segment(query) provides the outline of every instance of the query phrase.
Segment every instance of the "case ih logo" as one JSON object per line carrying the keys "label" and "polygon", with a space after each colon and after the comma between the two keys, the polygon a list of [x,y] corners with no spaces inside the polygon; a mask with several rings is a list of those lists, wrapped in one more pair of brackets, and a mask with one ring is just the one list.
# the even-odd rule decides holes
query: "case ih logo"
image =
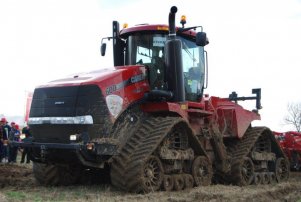
{"label": "case ih logo", "polygon": [[53,104],[58,105],[63,105],[64,103],[64,101],[57,101]]}
{"label": "case ih logo", "polygon": [[144,78],[146,78],[144,74],[138,74],[140,75],[136,75],[120,83],[110,86],[106,88],[106,94],[108,95],[127,86],[141,81],[146,79]]}

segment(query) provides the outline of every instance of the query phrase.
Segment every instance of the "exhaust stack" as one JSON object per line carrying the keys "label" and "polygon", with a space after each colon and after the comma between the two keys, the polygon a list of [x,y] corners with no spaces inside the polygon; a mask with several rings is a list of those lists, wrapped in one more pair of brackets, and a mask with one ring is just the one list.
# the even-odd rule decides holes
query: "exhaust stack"
{"label": "exhaust stack", "polygon": [[185,101],[184,79],[183,74],[182,51],[182,44],[181,40],[177,39],[176,38],[175,15],[177,11],[177,7],[173,6],[170,10],[169,17],[169,36],[165,44],[165,49],[164,47],[165,53],[165,57],[166,73],[165,71],[167,86],[169,91],[173,92],[173,97],[172,101],[177,102],[181,102]]}

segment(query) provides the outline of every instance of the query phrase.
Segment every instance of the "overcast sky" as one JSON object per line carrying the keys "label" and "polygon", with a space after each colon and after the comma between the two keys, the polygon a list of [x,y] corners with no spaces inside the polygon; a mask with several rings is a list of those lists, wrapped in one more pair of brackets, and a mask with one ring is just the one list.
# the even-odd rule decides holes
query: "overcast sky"
{"label": "overcast sky", "polygon": [[[132,25],[144,23],[162,23],[167,24],[169,8],[173,5],[178,6],[177,20],[183,14],[187,16],[187,26],[202,25],[210,40],[210,44],[206,46],[209,56],[209,86],[205,93],[226,98],[230,92],[235,91],[240,95],[249,96],[252,88],[262,88],[262,102],[263,108],[260,112],[262,116],[262,121],[255,124],[268,126],[273,130],[284,131],[292,128],[283,125],[283,118],[286,114],[287,104],[301,102],[300,83],[301,54],[300,50],[301,44],[301,0],[230,0],[226,1],[202,0],[193,1],[145,0],[54,0],[0,0],[0,83],[1,89],[0,114],[9,115],[24,115],[26,92],[34,89],[37,85],[75,73],[94,70],[112,66],[112,57],[101,57],[99,51],[101,37],[111,36],[111,25],[113,20]],[[249,109],[255,108],[255,102],[244,104]]]}

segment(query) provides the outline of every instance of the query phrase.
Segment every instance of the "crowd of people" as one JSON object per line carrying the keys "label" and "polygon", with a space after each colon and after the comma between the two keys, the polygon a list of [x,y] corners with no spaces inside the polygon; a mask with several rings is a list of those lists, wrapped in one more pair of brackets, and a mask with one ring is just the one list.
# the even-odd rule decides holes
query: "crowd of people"
{"label": "crowd of people", "polygon": [[9,123],[6,119],[6,118],[2,117],[0,121],[0,163],[16,163],[17,161],[17,157],[19,150],[22,154],[20,162],[21,163],[30,163],[30,161],[27,148],[22,148],[14,146],[11,143],[14,141],[20,142],[24,141],[25,142],[31,137],[30,130],[28,126],[23,127],[22,131],[21,129],[20,131],[19,125],[14,122]]}

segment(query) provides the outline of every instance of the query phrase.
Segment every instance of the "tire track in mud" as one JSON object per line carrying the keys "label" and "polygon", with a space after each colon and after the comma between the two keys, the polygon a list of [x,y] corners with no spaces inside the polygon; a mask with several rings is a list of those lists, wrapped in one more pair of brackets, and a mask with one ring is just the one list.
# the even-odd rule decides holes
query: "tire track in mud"
{"label": "tire track in mud", "polygon": [[[224,201],[297,201],[301,200],[301,172],[292,172],[289,181],[277,184],[263,185],[253,185],[241,187],[230,185],[231,186],[223,185],[214,185],[203,187],[197,187],[189,190],[185,190],[177,192],[156,192],[143,195],[132,194],[116,191],[111,187],[99,191],[101,185],[92,186],[90,185],[86,186],[80,185],[76,186],[72,186],[72,191],[79,192],[83,190],[90,190],[81,201],[96,201],[101,197],[103,201],[168,201],[172,202],[193,201],[217,201],[215,202]],[[5,201],[6,197],[5,192],[12,190],[22,190],[33,194],[40,191],[44,194],[47,189],[44,187],[40,187],[36,184],[32,173],[32,169],[30,166],[18,165],[4,165],[0,164],[0,201]],[[70,188],[62,186],[57,189],[61,190],[70,190]],[[98,195],[94,194],[98,190]],[[49,192],[52,192],[50,188]]]}
{"label": "tire track in mud", "polygon": [[35,181],[33,175],[32,169],[30,165],[23,166],[16,164],[0,164],[0,188],[3,188],[8,186],[13,187],[36,186],[35,185]]}

